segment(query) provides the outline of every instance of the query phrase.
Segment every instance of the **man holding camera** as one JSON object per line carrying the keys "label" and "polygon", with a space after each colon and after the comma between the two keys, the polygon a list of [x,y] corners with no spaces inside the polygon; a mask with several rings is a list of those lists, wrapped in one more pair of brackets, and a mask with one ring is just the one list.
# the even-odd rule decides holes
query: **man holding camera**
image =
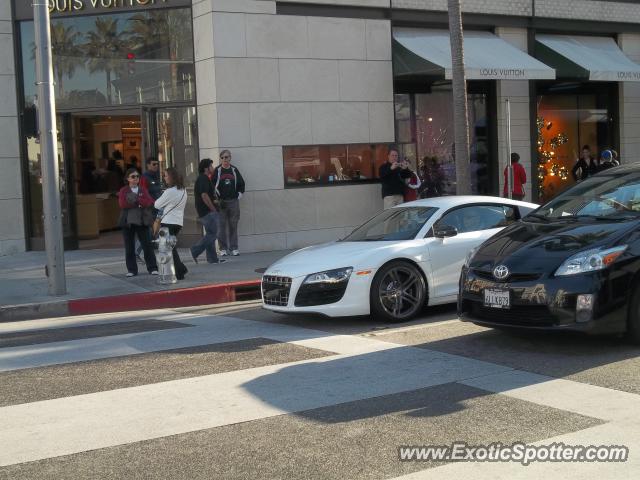
{"label": "man holding camera", "polygon": [[395,148],[391,148],[388,155],[388,160],[379,169],[379,178],[381,179],[383,204],[385,210],[399,204],[403,203],[404,199],[404,193],[406,185],[405,179],[411,176],[408,162],[404,161],[399,161],[399,152]]}

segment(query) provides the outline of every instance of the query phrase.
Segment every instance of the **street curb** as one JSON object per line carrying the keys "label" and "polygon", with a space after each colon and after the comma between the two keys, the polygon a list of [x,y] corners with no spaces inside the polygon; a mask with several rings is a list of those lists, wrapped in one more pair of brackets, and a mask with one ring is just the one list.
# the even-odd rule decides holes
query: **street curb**
{"label": "street curb", "polygon": [[30,320],[55,317],[119,312],[206,305],[256,299],[260,298],[260,279],[241,281],[208,285],[179,289],[147,292],[113,296],[49,302],[38,304],[29,304],[0,307],[0,323],[6,322]]}

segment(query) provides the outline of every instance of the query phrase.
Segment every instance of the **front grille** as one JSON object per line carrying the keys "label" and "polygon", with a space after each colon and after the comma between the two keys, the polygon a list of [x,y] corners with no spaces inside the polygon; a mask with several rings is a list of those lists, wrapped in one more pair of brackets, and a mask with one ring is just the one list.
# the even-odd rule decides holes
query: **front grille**
{"label": "front grille", "polygon": [[509,309],[502,309],[487,307],[479,302],[468,300],[462,300],[462,313],[471,316],[472,318],[498,324],[518,326],[526,326],[549,327],[556,324],[556,320],[546,305],[514,305]]}
{"label": "front grille", "polygon": [[347,286],[348,281],[345,281],[334,284],[312,284],[302,285],[298,291],[295,300],[295,306],[300,307],[331,304],[337,302],[343,297]]}
{"label": "front grille", "polygon": [[495,279],[492,271],[489,271],[477,269],[473,269],[473,273],[478,277],[484,279],[491,280],[495,282],[501,282],[505,283],[510,282],[517,282],[534,281],[540,278],[541,274],[539,273],[511,273],[507,278],[503,280],[499,280]]}
{"label": "front grille", "polygon": [[262,294],[264,303],[268,305],[279,306],[287,306],[288,304],[292,280],[290,277],[264,275],[262,281]]}

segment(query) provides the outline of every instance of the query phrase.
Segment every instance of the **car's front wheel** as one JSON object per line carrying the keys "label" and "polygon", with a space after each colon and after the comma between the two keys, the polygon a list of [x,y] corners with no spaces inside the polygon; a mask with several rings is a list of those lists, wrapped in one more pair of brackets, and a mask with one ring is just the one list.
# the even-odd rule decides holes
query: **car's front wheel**
{"label": "car's front wheel", "polygon": [[426,293],[426,287],[425,282],[418,268],[409,262],[399,261],[394,261],[382,267],[377,273],[373,280],[370,295],[370,302],[372,314],[377,317],[389,322],[402,322],[410,319],[420,312],[425,303]]}

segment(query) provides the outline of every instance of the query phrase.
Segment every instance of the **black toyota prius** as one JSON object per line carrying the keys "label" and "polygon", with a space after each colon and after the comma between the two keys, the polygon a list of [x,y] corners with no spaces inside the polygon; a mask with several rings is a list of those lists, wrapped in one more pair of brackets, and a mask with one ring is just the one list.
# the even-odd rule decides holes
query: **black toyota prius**
{"label": "black toyota prius", "polygon": [[611,168],[575,185],[551,201],[501,231],[468,254],[461,274],[458,313],[461,320],[489,327],[508,327],[583,331],[587,333],[627,333],[633,341],[640,342],[640,164]]}

